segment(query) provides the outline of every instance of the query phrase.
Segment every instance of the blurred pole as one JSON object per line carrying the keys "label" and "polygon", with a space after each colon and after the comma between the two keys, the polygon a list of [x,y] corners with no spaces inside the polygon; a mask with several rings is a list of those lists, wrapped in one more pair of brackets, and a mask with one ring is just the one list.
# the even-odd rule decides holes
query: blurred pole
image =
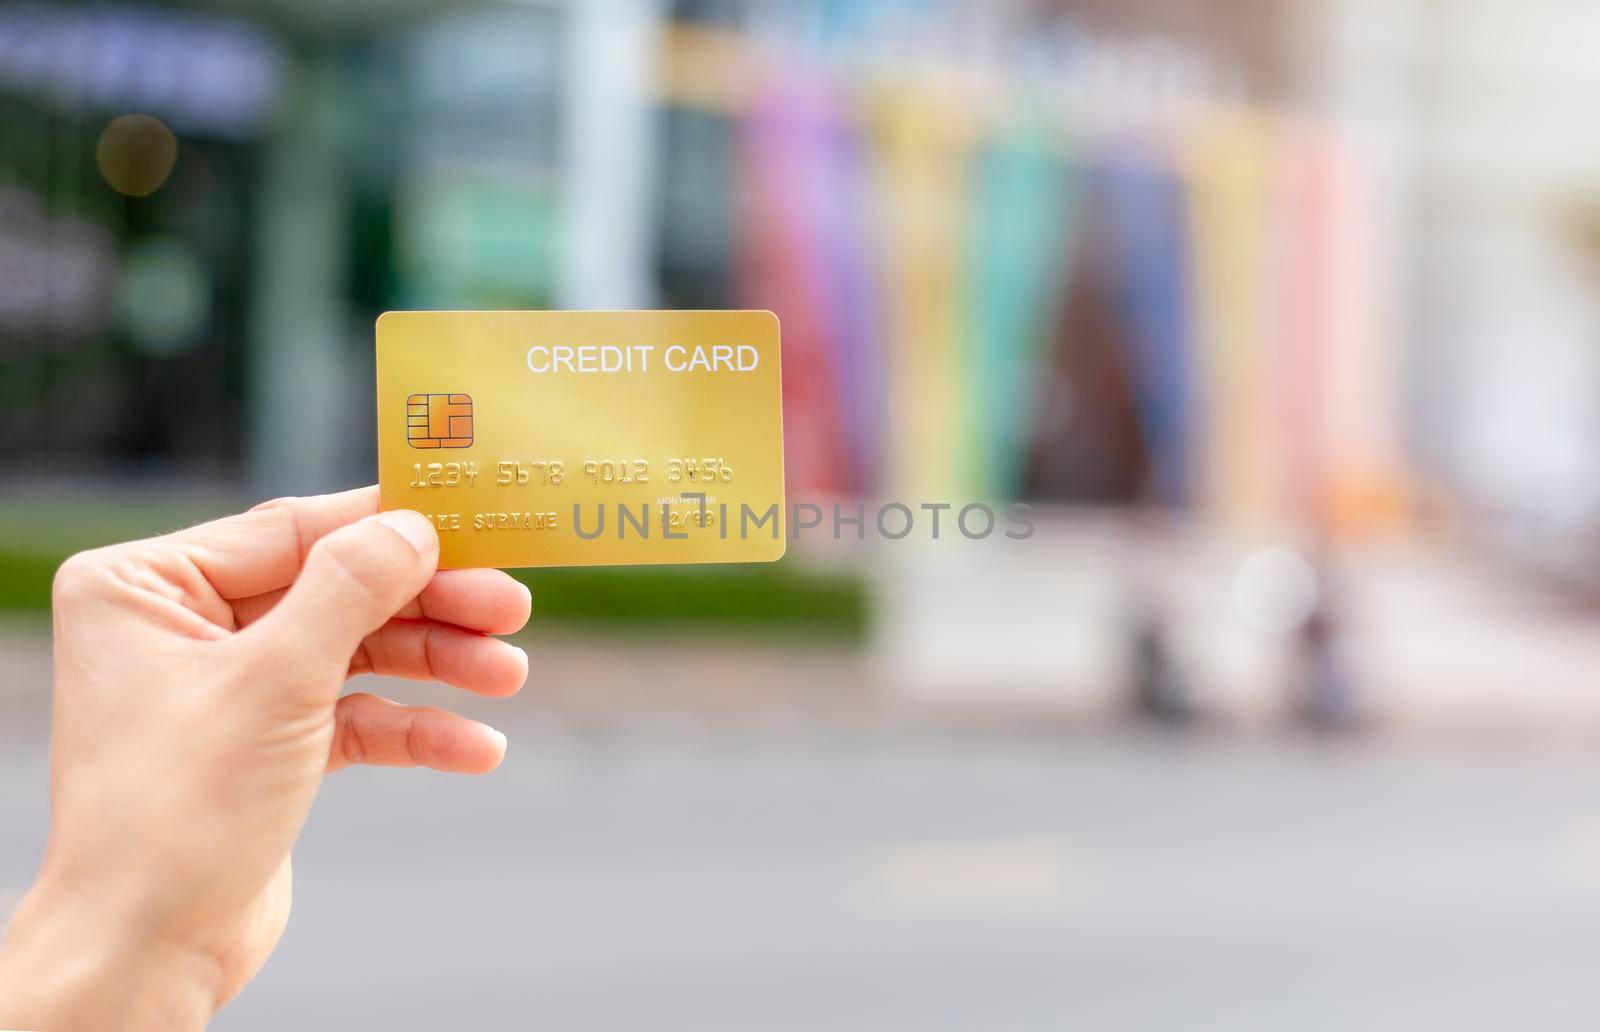
{"label": "blurred pole", "polygon": [[660,0],[584,0],[566,4],[567,43],[565,61],[568,70],[564,111],[564,247],[557,282],[559,304],[568,309],[643,308],[653,304],[651,281],[655,76],[662,16]]}
{"label": "blurred pole", "polygon": [[314,51],[301,59],[289,109],[283,113],[279,131],[266,141],[260,177],[254,300],[250,329],[248,473],[252,490],[260,496],[316,493],[338,487],[347,454],[348,365],[344,351],[345,313],[341,297],[346,278],[346,195],[338,150],[336,70],[330,55]]}

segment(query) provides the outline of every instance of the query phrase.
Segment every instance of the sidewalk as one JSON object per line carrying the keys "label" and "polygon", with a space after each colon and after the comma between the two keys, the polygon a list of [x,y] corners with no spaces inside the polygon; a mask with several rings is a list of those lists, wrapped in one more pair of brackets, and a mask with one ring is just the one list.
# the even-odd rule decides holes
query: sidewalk
{"label": "sidewalk", "polygon": [[[1271,735],[1286,721],[1286,682],[1294,657],[1294,639],[1255,629],[1240,617],[1236,584],[1241,560],[1261,544],[1191,533],[1152,543],[1105,521],[1056,522],[1027,548],[954,543],[937,548],[906,542],[851,557],[871,578],[876,617],[865,649],[827,640],[700,628],[690,631],[590,630],[540,627],[538,611],[521,640],[533,656],[529,687],[513,701],[491,701],[394,681],[380,689],[398,698],[457,705],[473,715],[582,728],[629,727],[883,729],[1102,728],[1123,720],[1129,688],[1129,600],[1140,590],[1161,605],[1172,657],[1209,726]],[[1372,729],[1392,737],[1590,747],[1600,741],[1600,618],[1569,598],[1459,548],[1398,541],[1340,554],[1336,569],[1341,652]],[[32,617],[0,622],[0,738],[40,739],[48,726],[49,645],[47,621]]]}

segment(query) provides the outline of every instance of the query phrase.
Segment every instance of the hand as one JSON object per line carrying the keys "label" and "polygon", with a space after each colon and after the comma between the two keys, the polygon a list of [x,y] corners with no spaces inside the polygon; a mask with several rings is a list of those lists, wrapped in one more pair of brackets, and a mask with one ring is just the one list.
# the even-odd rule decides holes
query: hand
{"label": "hand", "polygon": [[527,676],[527,654],[493,636],[519,630],[531,612],[529,591],[504,573],[483,570],[436,573],[439,540],[429,520],[406,511],[377,514],[377,491],[372,488],[324,497],[283,500],[173,535],[85,552],[67,561],[56,576],[53,599],[55,672],[50,836],[40,875],[18,910],[0,955],[0,1028],[199,1028],[255,975],[282,934],[290,907],[290,853],[324,774],[355,762],[485,774],[501,762],[506,739],[494,729],[440,709],[403,707],[368,694],[339,695],[346,677],[366,671],[445,682],[492,697],[516,693]]}

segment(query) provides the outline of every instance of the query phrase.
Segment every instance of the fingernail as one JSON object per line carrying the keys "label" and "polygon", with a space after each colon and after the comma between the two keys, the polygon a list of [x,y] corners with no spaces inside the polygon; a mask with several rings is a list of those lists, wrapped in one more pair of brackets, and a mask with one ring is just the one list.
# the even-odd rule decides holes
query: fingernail
{"label": "fingernail", "polygon": [[480,724],[492,740],[496,741],[503,756],[506,752],[508,741],[507,736],[502,732],[494,728],[487,725]]}
{"label": "fingernail", "polygon": [[437,550],[438,544],[437,532],[430,521],[419,513],[409,510],[394,510],[380,513],[374,518],[381,524],[398,533],[408,541],[419,554],[427,555]]}

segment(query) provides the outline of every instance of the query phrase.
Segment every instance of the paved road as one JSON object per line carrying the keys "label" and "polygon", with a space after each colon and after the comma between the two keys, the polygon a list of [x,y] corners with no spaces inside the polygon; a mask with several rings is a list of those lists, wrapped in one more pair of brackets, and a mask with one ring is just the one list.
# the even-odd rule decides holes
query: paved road
{"label": "paved road", "polygon": [[219,1029],[345,1028],[764,1029],[1417,1029],[1594,1028],[1600,1005],[1600,764],[1315,754],[1263,748],[1062,741],[566,740],[524,741],[505,774],[482,784],[366,771],[331,784],[300,851],[298,916],[279,957]]}
{"label": "paved road", "polygon": [[[516,750],[501,773],[477,782],[413,771],[349,771],[328,782],[297,855],[297,911],[284,943],[261,977],[214,1025],[223,1032],[290,1029],[828,1030],[1219,1029],[1589,1029],[1600,1018],[1600,762],[1587,757],[1118,736],[822,730],[793,725],[713,731],[692,722],[609,727],[551,720],[529,699],[504,715]],[[0,774],[0,886],[25,882],[42,839],[44,751],[16,706]]]}

